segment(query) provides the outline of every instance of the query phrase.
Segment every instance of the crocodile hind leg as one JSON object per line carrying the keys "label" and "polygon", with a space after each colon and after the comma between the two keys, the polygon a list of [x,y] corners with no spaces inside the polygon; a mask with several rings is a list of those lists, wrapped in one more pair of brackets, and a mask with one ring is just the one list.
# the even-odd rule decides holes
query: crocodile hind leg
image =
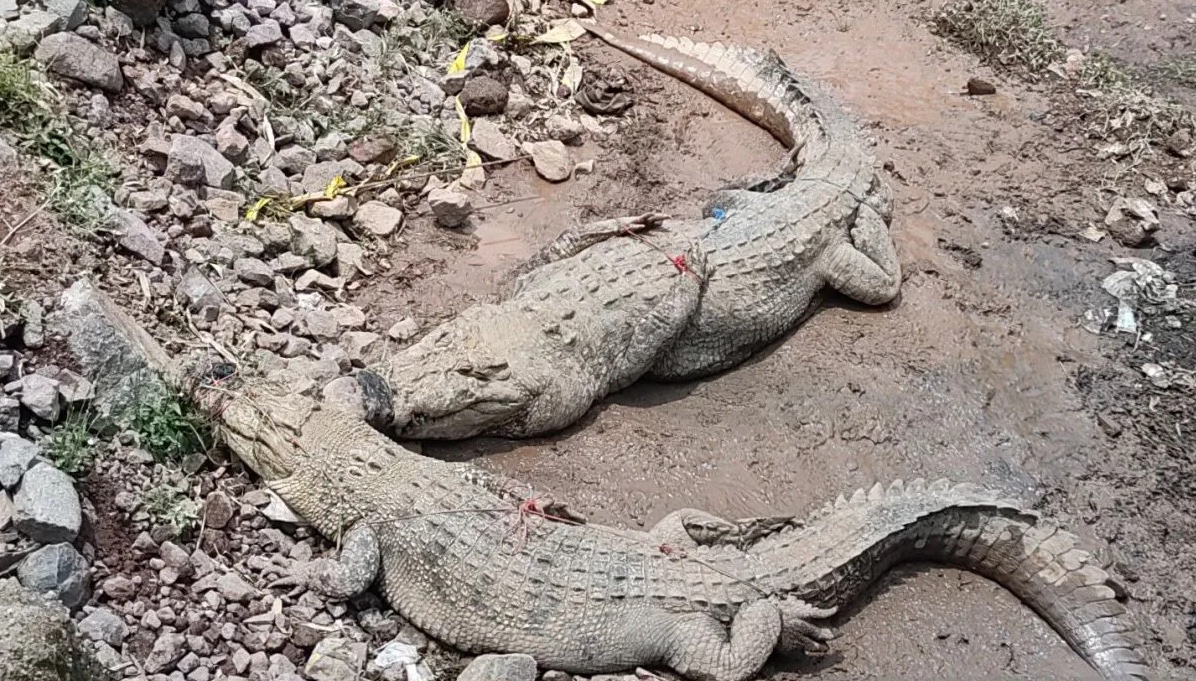
{"label": "crocodile hind leg", "polygon": [[854,225],[850,230],[851,243],[837,244],[824,253],[820,269],[826,283],[841,293],[862,303],[870,305],[882,305],[896,298],[900,290],[901,274],[895,246],[884,218],[873,206],[866,202],[859,205]]}
{"label": "crocodile hind leg", "polygon": [[779,642],[782,631],[782,615],[776,604],[764,599],[745,604],[736,614],[729,627],[711,616],[703,613],[673,613],[653,612],[647,621],[631,623],[636,631],[657,633],[653,637],[663,649],[659,651],[661,661],[681,675],[688,678],[712,681],[743,681],[753,677],[763,666]]}
{"label": "crocodile hind leg", "polygon": [[689,549],[705,546],[729,545],[744,550],[761,539],[788,527],[799,525],[794,516],[758,517],[728,520],[698,509],[680,509],[665,516],[647,533],[653,543],[680,549]]}
{"label": "crocodile hind leg", "polygon": [[776,600],[782,619],[782,630],[776,651],[786,654],[801,652],[825,652],[829,649],[826,643],[836,637],[837,633],[833,629],[814,626],[810,620],[823,620],[834,616],[839,608],[817,608],[801,600],[787,597]]}
{"label": "crocodile hind leg", "polygon": [[[345,600],[364,592],[375,581],[380,565],[380,547],[376,533],[371,526],[359,523],[348,530],[342,538],[340,554],[336,559],[318,559],[309,564],[300,580],[308,587],[330,599]],[[280,580],[271,586],[283,585],[286,580]]]}

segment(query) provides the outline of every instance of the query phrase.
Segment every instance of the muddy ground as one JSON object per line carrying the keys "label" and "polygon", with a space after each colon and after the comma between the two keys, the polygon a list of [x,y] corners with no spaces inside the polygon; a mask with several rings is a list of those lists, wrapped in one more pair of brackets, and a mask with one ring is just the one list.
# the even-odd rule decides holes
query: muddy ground
{"label": "muddy ground", "polygon": [[[807,511],[838,494],[880,480],[925,476],[977,481],[1035,499],[1083,535],[1105,540],[1149,636],[1152,653],[1184,678],[1196,678],[1196,474],[1193,470],[1193,390],[1152,386],[1137,368],[1149,360],[1196,369],[1195,318],[1136,347],[1117,337],[1093,335],[1078,325],[1084,311],[1113,304],[1099,286],[1117,254],[1155,259],[1178,273],[1190,298],[1196,278],[1196,227],[1189,218],[1164,215],[1159,247],[1131,251],[1108,239],[1094,244],[1075,235],[1108,209],[1097,189],[1106,172],[1088,146],[1055,121],[1069,114],[1048,89],[990,69],[929,33],[924,2],[745,0],[734,3],[629,0],[604,7],[604,18],[637,33],[657,32],[775,48],[791,66],[827,83],[869,132],[897,198],[893,229],[906,279],[898,304],[869,310],[837,298],[782,343],[739,369],[697,384],[637,386],[604,402],[565,434],[530,442],[486,440],[424,446],[426,452],[443,458],[470,459],[562,496],[596,521],[646,527],[676,508],[699,507],[727,517]],[[587,142],[576,155],[596,159],[596,172],[559,186],[543,183],[525,165],[497,170],[483,194],[491,202],[538,198],[482,212],[475,225],[477,244],[414,219],[391,256],[389,274],[370,280],[353,298],[386,327],[407,315],[427,327],[478,300],[491,299],[512,264],[575,222],[649,210],[695,215],[702,195],[728,180],[768,169],[782,151],[769,136],[693,91],[591,41],[578,41],[586,65],[624,72],[635,88],[634,122],[618,138]],[[1086,679],[1093,674],[1032,611],[991,582],[954,570],[918,566],[900,569],[838,621],[843,635],[827,658],[785,661],[770,668],[769,678],[1035,678]],[[1192,49],[1194,3],[1052,2],[1053,18],[1070,44],[1099,46],[1144,65]],[[960,93],[972,75],[995,83],[997,95],[971,98]],[[1022,218],[1013,225],[999,216],[1009,206]],[[28,258],[54,264],[55,252],[38,252]]]}
{"label": "muddy ground", "polygon": [[[773,47],[794,67],[828,83],[870,132],[898,198],[894,230],[906,279],[899,304],[874,311],[837,299],[776,348],[736,371],[697,384],[637,386],[599,405],[584,421],[560,436],[533,442],[479,441],[425,447],[438,457],[468,459],[569,497],[583,512],[602,522],[650,525],[673,509],[694,506],[729,516],[806,510],[843,491],[898,477],[930,476],[977,481],[1040,497],[1046,507],[1085,534],[1108,541],[1156,652],[1192,676],[1196,650],[1194,514],[1190,390],[1153,388],[1136,368],[1163,355],[1189,368],[1196,353],[1190,327],[1162,334],[1153,346],[1127,349],[1123,340],[1091,335],[1077,324],[1084,310],[1111,304],[1099,285],[1117,254],[1157,259],[1185,275],[1190,294],[1196,230],[1190,219],[1167,217],[1161,248],[1130,251],[1107,239],[1095,245],[1074,235],[1105,215],[1098,188],[1107,169],[1096,163],[1090,148],[1049,123],[1069,114],[1040,86],[991,70],[932,35],[921,17],[928,3],[802,3],[767,0],[719,5],[660,0],[609,8],[630,29]],[[726,180],[766,168],[781,152],[772,139],[720,106],[600,45],[583,48],[587,63],[613,66],[629,76],[637,94],[636,125],[620,139],[584,147],[579,156],[596,158],[598,171],[560,188],[540,182],[524,170],[500,172],[490,188],[496,200],[538,195],[540,202],[496,210],[478,224],[478,250],[445,257],[444,272],[398,289],[382,284],[370,306],[391,319],[433,306],[449,312],[490,294],[507,266],[574,221],[651,209],[694,215],[701,195]],[[1033,613],[992,583],[953,570],[920,568],[898,571],[842,623],[843,637],[830,657],[777,667],[775,679],[802,671],[816,678],[1091,678],[1090,672]],[[1072,44],[1098,47],[1145,65],[1191,48],[1191,8],[1164,3],[1057,3],[1055,18]],[[999,94],[978,99],[959,94],[971,75],[994,81]],[[1003,207],[1016,207],[1022,220],[1012,228],[998,216]]]}

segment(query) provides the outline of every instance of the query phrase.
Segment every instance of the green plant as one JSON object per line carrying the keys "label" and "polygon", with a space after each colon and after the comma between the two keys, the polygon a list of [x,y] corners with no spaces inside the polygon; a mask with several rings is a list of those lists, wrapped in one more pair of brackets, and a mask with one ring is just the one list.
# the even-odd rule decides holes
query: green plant
{"label": "green plant", "polygon": [[199,505],[183,491],[172,485],[164,484],[147,491],[143,497],[144,507],[152,523],[159,525],[168,525],[178,534],[184,534],[197,526],[199,517]]}
{"label": "green plant", "polygon": [[383,33],[380,51],[375,60],[382,74],[392,75],[409,73],[412,64],[426,65],[430,63],[439,64],[449,51],[454,51],[476,34],[476,29],[458,13],[448,8],[434,8],[428,10],[418,23],[405,25],[398,23]]}
{"label": "green plant", "polygon": [[107,203],[103,200],[115,187],[115,171],[100,150],[93,144],[82,141],[72,129],[62,108],[59,93],[37,72],[29,61],[17,59],[12,53],[0,52],[0,126],[12,130],[24,150],[44,160],[50,168],[42,177],[50,206],[67,225],[87,233],[102,225],[108,217],[102,209]]}
{"label": "green plant", "polygon": [[177,464],[190,454],[209,451],[214,443],[210,424],[190,399],[176,392],[170,391],[139,402],[132,407],[129,417],[129,426],[136,434],[142,446],[161,463]]}
{"label": "green plant", "polygon": [[1040,71],[1063,56],[1064,48],[1047,27],[1045,6],[1035,0],[949,0],[931,18],[937,32],[987,61],[1002,66],[1023,66],[1034,72]]}
{"label": "green plant", "polygon": [[48,454],[55,466],[64,472],[76,476],[88,473],[94,460],[95,453],[90,434],[91,420],[87,413],[81,410],[71,410],[63,422],[53,432]]}
{"label": "green plant", "polygon": [[1196,89],[1196,58],[1188,57],[1180,57],[1155,65],[1151,69],[1152,73],[1158,77],[1188,88]]}

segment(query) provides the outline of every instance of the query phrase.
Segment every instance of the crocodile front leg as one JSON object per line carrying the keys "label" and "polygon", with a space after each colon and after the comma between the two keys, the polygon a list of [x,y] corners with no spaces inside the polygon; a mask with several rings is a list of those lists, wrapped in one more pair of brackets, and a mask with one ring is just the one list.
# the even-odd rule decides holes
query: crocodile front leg
{"label": "crocodile front leg", "polygon": [[826,283],[843,294],[867,305],[882,305],[896,298],[900,290],[901,274],[894,243],[884,218],[873,206],[866,202],[859,206],[854,224],[850,230],[851,243],[841,243],[832,247],[824,254],[820,270]]}
{"label": "crocodile front leg", "polygon": [[511,276],[516,278],[546,264],[569,258],[600,242],[615,237],[652,230],[660,227],[669,216],[657,213],[648,213],[640,215],[608,219],[585,224],[565,231],[535,254],[515,268]]}
{"label": "crocodile front leg", "polygon": [[331,599],[346,600],[364,592],[375,581],[380,565],[380,548],[377,536],[373,528],[364,522],[359,522],[349,529],[343,537],[339,558],[333,559],[318,559],[309,564],[303,578],[309,588]]}
{"label": "crocodile front leg", "polygon": [[680,549],[696,548],[700,546],[713,546],[728,545],[744,550],[763,538],[787,528],[801,526],[794,516],[758,517],[728,520],[697,509],[680,509],[665,516],[647,533],[653,543]]}

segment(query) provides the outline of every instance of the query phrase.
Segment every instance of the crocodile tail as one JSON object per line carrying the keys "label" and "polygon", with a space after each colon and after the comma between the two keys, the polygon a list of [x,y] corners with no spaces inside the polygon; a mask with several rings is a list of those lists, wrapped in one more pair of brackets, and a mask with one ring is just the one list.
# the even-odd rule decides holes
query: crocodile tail
{"label": "crocodile tail", "polygon": [[788,148],[803,146],[810,129],[811,117],[817,117],[824,102],[811,100],[819,95],[816,86],[798,78],[773,51],[763,52],[749,48],[716,43],[701,43],[685,38],[650,35],[632,38],[619,35],[600,25],[585,23],[586,30],[610,45],[703,92],[766,130]]}
{"label": "crocodile tail", "polygon": [[918,480],[858,491],[850,498],[842,497],[813,515],[804,528],[760,543],[752,552],[790,551],[797,561],[784,568],[784,555],[776,556],[779,580],[772,586],[823,607],[844,605],[892,566],[902,562],[925,561],[952,565],[986,576],[1010,590],[1048,622],[1089,663],[1108,679],[1146,679],[1149,668],[1142,652],[1143,640],[1118,596],[1124,592],[1091,551],[1081,547],[1079,538],[1017,503],[970,484],[952,486],[945,479],[931,484]]}

